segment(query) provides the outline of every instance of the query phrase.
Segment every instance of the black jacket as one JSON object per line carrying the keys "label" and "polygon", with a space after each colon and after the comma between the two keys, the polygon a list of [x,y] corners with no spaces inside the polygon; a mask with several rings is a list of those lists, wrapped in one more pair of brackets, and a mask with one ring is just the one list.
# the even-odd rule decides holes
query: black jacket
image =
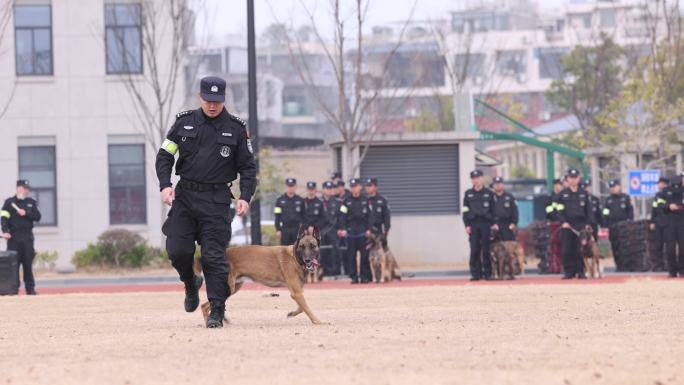
{"label": "black jacket", "polygon": [[379,194],[372,197],[368,197],[370,208],[373,213],[374,222],[373,225],[374,228],[385,233],[389,231],[391,226],[391,213],[389,204],[386,198]]}
{"label": "black jacket", "polygon": [[282,228],[297,229],[305,222],[304,213],[304,199],[296,194],[291,198],[286,195],[288,194],[282,194],[276,201],[274,210],[275,218],[275,227],[277,231],[281,231]]}
{"label": "black jacket", "polygon": [[507,224],[513,224],[517,225],[519,219],[518,216],[518,210],[515,198],[509,192],[503,192],[501,196],[498,196],[495,192],[493,196],[494,204],[493,214],[494,212],[494,220],[496,223]]}
{"label": "black jacket", "polygon": [[[3,233],[11,233],[13,240],[33,240],[32,230],[34,226],[34,222],[39,222],[41,218],[41,214],[38,208],[37,202],[32,198],[28,197],[20,200],[16,196],[6,199],[0,211],[1,227]],[[16,207],[26,211],[26,216],[19,215]]]}
{"label": "black jacket", "polygon": [[490,190],[484,187],[478,191],[473,188],[467,190],[464,197],[462,213],[465,226],[469,227],[476,221],[482,221],[492,223],[494,218],[493,211],[494,202],[493,197],[494,193]]}
{"label": "black jacket", "polygon": [[317,227],[320,231],[326,226],[327,222],[327,218],[321,200],[318,198],[309,199],[304,197],[304,226],[308,227],[311,226]]}
{"label": "black jacket", "polygon": [[349,198],[345,199],[340,207],[340,228],[348,231],[349,235],[354,236],[360,236],[373,227],[374,220],[373,217],[373,213],[370,209],[367,197],[361,196],[357,198],[350,196]]}
{"label": "black jacket", "polygon": [[321,234],[325,234],[331,231],[337,231],[339,228],[338,224],[340,216],[340,207],[342,204],[342,200],[334,196],[331,196],[330,199],[321,199],[322,206],[326,216],[326,225],[321,229]]}
{"label": "black jacket", "polygon": [[656,195],[652,204],[651,218],[650,221],[657,226],[665,226],[669,225],[669,213],[667,210],[667,194],[666,189],[658,192]]}
{"label": "black jacket", "polygon": [[589,195],[586,191],[579,189],[573,192],[570,188],[566,188],[556,195],[554,201],[557,220],[563,223],[568,223],[576,229],[574,230],[580,230],[579,226],[583,226],[588,224],[595,225],[592,213],[592,207]]}
{"label": "black jacket", "polygon": [[630,198],[628,195],[621,193],[619,194],[612,194],[608,197],[606,199],[603,206],[602,215],[603,220],[602,223],[605,226],[611,226],[620,222],[634,219],[634,213]]}
{"label": "black jacket", "polygon": [[240,174],[240,199],[250,201],[256,189],[256,165],[249,136],[244,122],[224,110],[215,118],[208,118],[201,109],[177,113],[177,120],[169,131],[157,155],[156,164],[156,171],[160,184],[160,189],[172,186],[170,178],[175,154],[179,151],[179,156],[175,166],[176,172],[183,179],[200,183],[215,184],[227,184],[233,182]]}

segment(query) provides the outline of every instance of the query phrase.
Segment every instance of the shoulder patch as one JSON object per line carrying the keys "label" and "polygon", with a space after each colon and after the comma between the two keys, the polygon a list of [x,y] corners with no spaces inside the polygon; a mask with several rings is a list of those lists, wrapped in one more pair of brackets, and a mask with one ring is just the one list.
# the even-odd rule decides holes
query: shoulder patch
{"label": "shoulder patch", "polygon": [[184,110],[186,111],[182,111],[176,114],[176,119],[178,119],[184,116],[192,115],[191,114],[195,111],[193,110]]}
{"label": "shoulder patch", "polygon": [[230,113],[228,113],[229,117],[234,121],[240,124],[241,126],[246,127],[246,123],[240,118]]}

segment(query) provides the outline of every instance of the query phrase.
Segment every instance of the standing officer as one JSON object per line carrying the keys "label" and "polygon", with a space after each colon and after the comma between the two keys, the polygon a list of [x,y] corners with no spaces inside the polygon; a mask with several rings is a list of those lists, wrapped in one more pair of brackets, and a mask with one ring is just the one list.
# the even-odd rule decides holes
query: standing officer
{"label": "standing officer", "polygon": [[592,226],[594,239],[597,243],[598,241],[599,223],[601,223],[601,216],[600,199],[596,195],[592,194],[592,180],[587,178],[583,181],[582,186],[585,191],[589,194],[589,198],[591,203],[592,215],[591,222],[593,222],[595,226]]}
{"label": "standing officer", "polygon": [[658,182],[658,191],[652,204],[652,209],[649,229],[655,232],[655,238],[656,248],[655,252],[656,256],[654,271],[664,271],[665,263],[664,265],[665,245],[671,243],[669,213],[666,212],[667,206],[667,189],[669,185],[669,179],[665,177],[661,177]]}
{"label": "standing officer", "polygon": [[317,186],[316,182],[311,181],[307,183],[307,195],[304,201],[304,225],[309,233],[313,234],[314,227],[321,229],[326,225],[327,219],[321,201],[317,196]]}
{"label": "standing officer", "polygon": [[677,182],[673,177],[672,185],[665,190],[667,204],[667,208],[666,212],[668,212],[670,221],[669,241],[666,247],[668,258],[668,263],[669,277],[674,278],[679,274],[680,277],[684,277],[684,189],[683,185],[684,179],[684,174],[683,172]]}
{"label": "standing officer", "polygon": [[556,196],[555,205],[558,219],[561,223],[560,237],[561,247],[561,256],[563,264],[564,274],[563,279],[571,279],[575,277],[582,279],[586,279],[580,249],[578,232],[584,228],[594,225],[592,218],[591,203],[588,193],[579,187],[579,180],[580,174],[577,169],[569,169],[567,176],[568,187],[564,189]]}
{"label": "standing officer", "polygon": [[366,180],[365,189],[366,195],[368,199],[370,209],[373,213],[374,222],[372,227],[382,234],[382,244],[385,251],[388,251],[388,235],[391,225],[391,215],[389,203],[386,198],[377,192],[377,178],[369,178]]}
{"label": "standing officer", "polygon": [[336,195],[338,199],[344,200],[348,199],[351,195],[351,192],[347,189],[345,187],[345,182],[342,180],[338,180],[337,183],[337,190]]}
{"label": "standing officer", "polygon": [[548,196],[545,207],[546,217],[548,221],[555,222],[557,221],[555,209],[555,203],[554,205],[556,195],[563,189],[563,182],[557,178],[553,180],[553,192]]}
{"label": "standing officer", "polygon": [[493,211],[494,217],[494,221],[498,228],[498,232],[502,241],[511,241],[515,240],[515,231],[517,227],[518,219],[518,208],[514,197],[509,193],[504,191],[504,182],[502,177],[495,177],[492,185],[494,194],[493,198],[494,202],[494,207]]}
{"label": "standing officer", "polygon": [[[201,264],[207,283],[207,294],[211,307],[206,327],[211,328],[223,327],[225,302],[230,294],[227,282],[229,268],[225,254],[231,235],[230,205],[232,197],[229,186],[240,174],[240,197],[236,206],[239,217],[245,215],[256,186],[256,168],[249,134],[243,121],[227,112],[224,105],[226,81],[217,77],[206,77],[200,80],[200,109],[180,112],[157,154],[156,167],[163,202],[172,207],[162,230],[167,237],[166,246],[169,257],[185,285],[185,310],[192,313],[199,304],[198,290],[202,281],[193,273],[193,262],[196,240],[201,246]],[[179,155],[175,168],[180,178],[175,190],[172,186],[171,177],[175,156],[178,151]]]}
{"label": "standing officer", "polygon": [[16,288],[16,294],[18,294],[20,281],[19,278],[19,267],[22,266],[25,289],[27,295],[36,295],[35,286],[35,282],[32,270],[33,259],[35,255],[34,244],[34,237],[32,231],[35,222],[39,222],[41,218],[41,214],[38,209],[37,202],[32,198],[27,196],[30,192],[30,185],[28,180],[18,180],[16,184],[16,195],[5,200],[0,212],[2,236],[7,242],[7,249],[17,253],[17,268],[16,272],[18,285]]}
{"label": "standing officer", "polygon": [[465,192],[462,211],[464,224],[469,237],[470,249],[470,263],[471,281],[478,281],[484,277],[487,281],[491,279],[492,271],[490,249],[490,234],[491,228],[496,226],[493,222],[493,192],[485,187],[483,183],[483,173],[479,170],[475,170],[470,173],[472,187]]}
{"label": "standing officer", "polygon": [[[366,247],[366,238],[370,233],[374,222],[373,218],[373,214],[369,207],[368,198],[361,196],[361,184],[360,180],[356,178],[350,178],[351,196],[345,200],[340,208],[341,215],[340,219],[340,236],[347,237],[347,249],[345,265],[345,270],[349,275],[353,284],[362,283],[369,283],[371,279],[370,265],[369,260],[369,252]],[[355,260],[358,252],[360,255],[360,260],[358,266]]]}
{"label": "standing officer", "polygon": [[286,184],[286,190],[284,194],[277,198],[274,210],[276,235],[280,240],[281,245],[293,245],[297,238],[299,228],[304,222],[304,201],[296,192],[297,181],[293,178],[287,178],[285,182]]}
{"label": "standing officer", "polygon": [[605,200],[602,212],[603,218],[602,222],[604,226],[608,227],[612,253],[615,260],[616,267],[619,272],[623,268],[618,249],[618,237],[617,224],[624,221],[633,220],[634,216],[633,209],[629,195],[621,193],[621,185],[618,179],[609,181],[610,194]]}
{"label": "standing officer", "polygon": [[336,276],[341,274],[341,262],[339,258],[338,241],[338,237],[337,233],[339,226],[339,213],[342,202],[333,195],[334,184],[330,181],[323,182],[323,194],[321,202],[326,218],[326,222],[325,226],[321,228],[321,257],[323,268],[323,276]]}

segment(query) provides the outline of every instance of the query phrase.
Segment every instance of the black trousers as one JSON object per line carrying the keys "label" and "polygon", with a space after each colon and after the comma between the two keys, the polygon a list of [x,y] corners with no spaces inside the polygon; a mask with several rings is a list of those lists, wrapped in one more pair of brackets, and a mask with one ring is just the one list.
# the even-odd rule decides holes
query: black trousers
{"label": "black trousers", "polygon": [[619,244],[617,226],[616,224],[612,224],[609,228],[609,239],[611,246],[611,250],[614,260],[616,267],[616,271],[620,271],[625,270],[625,268],[621,259],[621,254],[619,250]]}
{"label": "black trousers", "polygon": [[[371,275],[369,259],[369,253],[366,247],[366,240],[365,236],[351,235],[347,237],[348,250],[347,248],[345,266],[345,270],[352,280],[359,279],[362,281],[371,281]],[[356,257],[358,252],[360,255],[359,264],[357,264]],[[360,271],[360,276],[356,273]]]}
{"label": "black trousers", "polygon": [[684,274],[684,221],[679,220],[671,224],[671,227],[669,241],[666,247],[668,258],[668,270],[670,274],[675,274],[677,273]]}
{"label": "black trousers", "polygon": [[483,277],[487,278],[491,277],[492,272],[490,246],[491,223],[487,222],[476,222],[471,225],[471,232],[469,236],[470,250],[470,259],[469,263],[471,276],[474,278],[479,279]]}
{"label": "black trousers", "polygon": [[229,267],[226,259],[225,252],[231,238],[230,193],[227,189],[214,191],[198,192],[176,189],[176,196],[163,229],[164,234],[167,235],[166,248],[172,264],[179,274],[181,281],[186,282],[194,278],[193,263],[196,241],[201,247],[201,264],[206,283],[207,296],[210,301],[225,301],[230,294],[227,282]]}
{"label": "black trousers", "polygon": [[323,276],[335,276],[341,274],[339,256],[337,249],[338,243],[338,238],[335,230],[333,229],[324,234],[323,235],[321,241],[321,248],[320,252],[321,262],[323,269]]}
{"label": "black trousers", "polygon": [[665,258],[666,252],[669,257],[668,244],[672,243],[671,239],[672,237],[671,231],[673,226],[667,225],[655,225],[655,251],[656,259],[654,269],[657,271],[663,271],[665,267]]}
{"label": "black trousers", "polygon": [[35,291],[35,281],[32,269],[33,262],[35,256],[34,243],[33,239],[18,240],[12,239],[7,240],[7,250],[14,251],[17,253],[17,268],[16,272],[18,285],[17,288],[17,293],[20,287],[19,272],[20,266],[23,271],[23,279],[25,288],[27,292]]}
{"label": "black trousers", "polygon": [[299,227],[283,227],[282,229],[281,227],[281,232],[282,238],[281,236],[280,244],[284,246],[294,245],[296,241],[298,234]]}
{"label": "black trousers", "polygon": [[[584,267],[581,255],[579,238],[571,229],[562,229],[561,227],[560,233],[561,253],[561,257],[563,265],[564,275],[567,277],[575,277],[584,274]],[[582,229],[585,225],[577,225],[572,228],[578,229]]]}
{"label": "black trousers", "polygon": [[511,222],[497,222],[499,229],[498,231],[501,241],[515,241],[516,239],[515,232],[508,227],[511,225]]}

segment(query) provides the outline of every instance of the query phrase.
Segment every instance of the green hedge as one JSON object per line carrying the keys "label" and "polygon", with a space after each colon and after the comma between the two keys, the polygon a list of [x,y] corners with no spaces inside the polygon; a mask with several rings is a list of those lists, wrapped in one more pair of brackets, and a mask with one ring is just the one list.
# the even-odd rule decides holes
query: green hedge
{"label": "green hedge", "polygon": [[137,268],[149,266],[164,266],[168,265],[168,259],[166,253],[160,248],[149,246],[141,236],[128,230],[122,229],[116,229],[107,231],[98,237],[98,241],[95,244],[89,243],[85,249],[77,251],[72,258],[72,261],[77,268],[95,267],[110,268]]}

